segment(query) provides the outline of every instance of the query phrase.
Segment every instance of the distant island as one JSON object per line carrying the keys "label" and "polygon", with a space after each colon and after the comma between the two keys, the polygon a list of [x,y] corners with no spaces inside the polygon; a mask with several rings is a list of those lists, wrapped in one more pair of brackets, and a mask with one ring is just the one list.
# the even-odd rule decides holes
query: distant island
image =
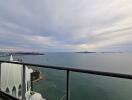
{"label": "distant island", "polygon": [[75,52],[78,53],[98,53],[96,52],[91,52],[86,51],[82,52]]}
{"label": "distant island", "polygon": [[75,52],[78,53],[124,53],[122,52],[94,52],[85,51],[81,52]]}

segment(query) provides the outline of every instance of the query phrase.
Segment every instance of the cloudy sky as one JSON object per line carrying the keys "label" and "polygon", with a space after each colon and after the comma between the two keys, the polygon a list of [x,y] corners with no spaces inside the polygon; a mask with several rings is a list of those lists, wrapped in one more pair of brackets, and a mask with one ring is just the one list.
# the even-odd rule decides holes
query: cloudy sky
{"label": "cloudy sky", "polygon": [[39,51],[48,51],[52,52],[56,51],[60,52],[69,51],[132,51],[132,0],[0,0],[0,50],[8,50]]}

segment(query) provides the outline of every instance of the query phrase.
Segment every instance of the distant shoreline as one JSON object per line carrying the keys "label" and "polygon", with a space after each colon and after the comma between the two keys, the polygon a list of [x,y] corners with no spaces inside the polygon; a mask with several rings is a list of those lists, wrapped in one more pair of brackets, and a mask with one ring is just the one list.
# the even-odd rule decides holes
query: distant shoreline
{"label": "distant shoreline", "polygon": [[0,52],[0,57],[4,57],[12,55],[46,55],[44,53],[32,52]]}
{"label": "distant shoreline", "polygon": [[86,52],[75,52],[78,53],[98,53],[96,52],[90,52],[84,51]]}
{"label": "distant shoreline", "polygon": [[91,52],[86,51],[82,52],[74,52],[77,53],[124,53],[122,52]]}
{"label": "distant shoreline", "polygon": [[22,55],[46,55],[44,53],[32,52],[17,52],[13,54]]}

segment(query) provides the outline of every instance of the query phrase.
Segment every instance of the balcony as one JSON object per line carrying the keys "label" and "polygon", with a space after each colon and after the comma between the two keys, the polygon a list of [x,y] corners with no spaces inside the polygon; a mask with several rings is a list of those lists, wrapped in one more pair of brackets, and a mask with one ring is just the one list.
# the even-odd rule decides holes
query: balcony
{"label": "balcony", "polygon": [[[71,93],[71,90],[74,85],[70,83],[78,84],[72,81],[72,74],[77,73],[83,74],[94,75],[92,76],[94,79],[94,76],[102,77],[113,78],[117,80],[120,79],[130,80],[132,79],[132,75],[126,74],[115,73],[99,71],[91,70],[80,69],[67,67],[62,67],[54,66],[44,65],[32,64],[19,62],[9,61],[0,61],[0,88],[1,86],[0,97],[1,97],[0,100],[33,100],[31,99],[32,97],[30,96],[35,95],[33,94],[37,92],[33,92],[34,90],[34,85],[33,87],[34,82],[39,81],[36,79],[42,78],[38,75],[41,73],[37,72],[37,71],[33,73],[35,76],[34,78],[30,77],[27,79],[26,75],[28,74],[27,69],[30,69],[41,68],[46,70],[47,69],[49,70],[50,69],[54,71],[58,71],[63,73],[65,74],[64,77],[61,78],[62,81],[63,79],[64,89],[64,97],[63,95],[61,99],[57,99],[60,100],[71,100],[72,94],[74,94],[75,93]],[[9,86],[9,85],[14,83],[11,82],[14,82],[16,81],[12,79],[14,78],[13,76],[11,81],[10,78],[9,78],[7,87],[6,88],[2,86],[5,86],[6,82],[4,79],[6,76],[7,75],[9,75],[10,72],[7,72],[7,73],[4,71],[3,67],[3,66],[10,67],[12,70],[14,66],[16,66],[15,68],[19,67],[18,70],[20,70],[20,76],[18,75],[16,79],[21,82],[20,85],[16,85],[16,82],[14,86]],[[27,80],[32,80],[28,83],[26,82],[28,82]],[[30,92],[27,97],[28,90]],[[1,75],[6,75],[4,77]],[[14,76],[16,75],[14,72]],[[33,71],[31,70],[30,70],[31,72]],[[49,71],[49,72],[53,73],[50,71]],[[31,74],[29,75],[33,76]],[[38,74],[36,73],[40,73],[39,74]],[[39,97],[41,96],[40,94]],[[86,75],[85,77],[87,77]],[[7,66],[8,65],[10,66]],[[3,81],[4,80],[4,83]],[[45,100],[46,98],[45,99],[43,98]]]}

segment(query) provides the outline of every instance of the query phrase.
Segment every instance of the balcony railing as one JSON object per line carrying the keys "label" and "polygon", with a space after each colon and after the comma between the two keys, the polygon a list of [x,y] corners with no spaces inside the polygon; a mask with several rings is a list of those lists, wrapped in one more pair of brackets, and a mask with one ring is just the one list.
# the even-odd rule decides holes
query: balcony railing
{"label": "balcony railing", "polygon": [[[17,62],[3,61],[1,59],[0,64],[0,76],[1,74],[1,65],[2,63],[6,63],[19,64],[23,66],[22,77],[22,100],[26,100],[25,95],[26,88],[24,84],[25,84],[25,66],[34,66],[38,67],[51,69],[62,70],[66,71],[66,100],[70,100],[70,79],[69,79],[71,71],[72,72],[83,73],[102,76],[112,77],[126,79],[130,79],[130,80],[132,79],[132,75],[128,74],[115,73],[109,72],[97,71],[93,70],[81,69],[77,68],[63,67],[54,66],[46,65],[33,64],[20,62]],[[5,92],[0,91],[0,95],[5,98],[5,96],[8,96],[8,98],[12,98],[10,99],[13,100],[13,99],[16,100],[16,98],[10,95],[5,93]],[[1,85],[1,81],[0,82],[0,87]],[[0,79],[1,80],[1,76]],[[2,96],[3,94],[4,96]]]}

